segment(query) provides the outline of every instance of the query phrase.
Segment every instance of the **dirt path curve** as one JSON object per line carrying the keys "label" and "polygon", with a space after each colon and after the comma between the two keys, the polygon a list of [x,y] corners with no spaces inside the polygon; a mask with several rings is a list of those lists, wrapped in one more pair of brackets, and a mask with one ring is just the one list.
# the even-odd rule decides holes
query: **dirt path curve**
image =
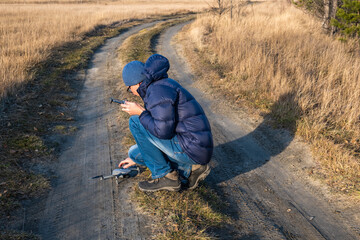
{"label": "dirt path curve", "polygon": [[[236,228],[227,228],[218,233],[221,239],[355,239],[359,237],[353,230],[358,223],[348,223],[341,213],[335,213],[337,209],[322,200],[322,196],[316,193],[317,189],[308,184],[297,169],[312,166],[311,156],[302,143],[284,132],[270,129],[264,124],[249,120],[247,114],[239,110],[230,109],[220,100],[216,101],[192,86],[192,76],[181,53],[181,48],[171,44],[171,39],[185,24],[181,24],[168,29],[159,39],[157,51],[168,57],[171,63],[171,76],[178,80],[197,98],[204,108],[212,125],[215,143],[213,170],[207,180],[224,198],[229,204],[228,210],[235,222]],[[117,132],[116,113],[118,108],[108,103],[121,70],[121,65],[117,57],[116,50],[127,37],[155,23],[135,27],[115,38],[106,41],[105,45],[96,51],[84,76],[85,83],[78,102],[78,131],[75,138],[68,143],[60,158],[56,169],[58,177],[47,200],[44,216],[40,222],[39,232],[43,239],[149,239],[151,232],[149,219],[137,211],[129,198],[132,179],[115,186],[114,181],[95,181],[90,178],[100,174],[110,173],[125,153],[119,153],[118,141],[121,134]]]}
{"label": "dirt path curve", "polygon": [[236,229],[229,228],[218,233],[220,238],[225,239],[359,239],[359,222],[349,220],[332,205],[325,201],[321,191],[307,180],[301,169],[313,166],[310,152],[303,143],[286,132],[281,130],[272,130],[263,123],[252,121],[247,114],[237,109],[233,109],[220,99],[216,100],[197,89],[192,87],[192,75],[181,52],[181,46],[171,43],[171,38],[186,24],[182,24],[168,29],[160,38],[158,42],[157,52],[169,58],[171,66],[170,76],[176,79],[188,89],[194,95],[204,108],[212,125],[215,147],[212,164],[213,170],[207,180],[229,203],[228,210],[236,224]]}
{"label": "dirt path curve", "polygon": [[108,40],[101,48],[96,51],[84,76],[85,80],[84,87],[80,95],[78,106],[78,126],[79,130],[74,139],[69,143],[67,148],[60,157],[56,170],[58,177],[47,199],[45,213],[40,225],[39,232],[43,239],[102,239],[144,239],[149,238],[149,230],[146,225],[146,217],[136,212],[133,205],[129,200],[128,192],[131,185],[131,180],[121,184],[121,188],[111,180],[101,181],[92,180],[91,177],[102,174],[110,174],[120,160],[116,158],[118,154],[114,148],[116,144],[116,112],[119,107],[109,104],[109,99],[113,91],[122,68],[117,57],[117,49],[127,37],[147,27],[153,26],[155,22],[135,27],[115,38]]}

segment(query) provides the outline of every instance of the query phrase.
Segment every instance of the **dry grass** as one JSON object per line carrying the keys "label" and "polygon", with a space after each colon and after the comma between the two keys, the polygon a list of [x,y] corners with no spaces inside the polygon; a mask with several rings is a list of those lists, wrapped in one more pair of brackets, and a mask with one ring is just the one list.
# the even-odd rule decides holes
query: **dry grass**
{"label": "dry grass", "polygon": [[194,7],[198,6],[203,7],[205,3],[204,1],[181,0],[174,1],[164,0],[147,1],[149,0],[104,0],[50,0],[0,0],[0,3],[7,4],[65,4],[69,3],[74,4],[86,4],[90,3],[102,5],[105,4],[105,5],[110,4],[114,5],[119,4],[134,4],[139,6],[146,5],[151,5],[155,8],[159,7],[159,5],[172,5],[176,7],[177,9],[176,5],[180,5],[182,6],[186,5],[190,5]]}
{"label": "dry grass", "polygon": [[5,240],[39,240],[42,239],[38,236],[32,233],[23,232],[19,231],[3,231],[5,232],[0,232],[0,239]]}
{"label": "dry grass", "polygon": [[[11,92],[13,93],[17,86],[33,77],[32,69],[35,65],[48,57],[54,47],[73,41],[80,40],[83,34],[92,30],[101,25],[107,25],[118,22],[139,18],[144,18],[155,15],[177,13],[183,11],[194,11],[203,9],[207,5],[199,1],[190,2],[186,0],[181,2],[159,1],[110,1],[100,4],[95,4],[101,1],[87,1],[86,4],[77,4],[82,1],[40,1],[33,1],[46,4],[0,4],[0,98],[2,98]],[[49,4],[54,2],[62,3],[65,2],[73,2],[70,4]],[[8,2],[25,2],[23,1],[5,1]]]}
{"label": "dry grass", "polygon": [[[345,192],[359,194],[360,190],[360,141],[360,72],[359,47],[356,42],[343,43],[326,35],[321,32],[321,23],[292,6],[284,2],[265,2],[250,4],[236,10],[232,20],[228,16],[218,17],[211,14],[199,17],[192,25],[188,35],[196,45],[198,51],[204,55],[206,60],[218,69],[220,81],[211,80],[206,83],[217,90],[220,89],[232,97],[233,102],[245,99],[253,103],[268,103],[261,105],[264,110],[274,109],[272,104],[279,101],[289,101],[282,104],[273,112],[274,117],[283,126],[296,124],[296,129],[298,134],[313,142],[314,150],[317,154],[320,167],[312,172],[318,173],[335,189]],[[289,110],[293,111],[290,115]]]}
{"label": "dry grass", "polygon": [[169,21],[158,23],[155,27],[148,29],[144,29],[137,34],[133,35],[125,40],[119,50],[119,56],[123,63],[125,64],[131,61],[137,60],[140,61],[145,62],[151,55],[155,53],[155,51],[152,47],[152,42],[159,36],[161,32],[170,27],[179,23],[189,21],[196,17],[192,15],[188,15],[188,16],[181,18]]}
{"label": "dry grass", "polygon": [[[208,186],[201,184],[196,190],[190,191],[174,192],[162,191],[151,193],[146,193],[142,192],[136,187],[132,196],[134,200],[138,202],[143,211],[159,221],[157,233],[152,239],[215,239],[214,232],[227,224],[231,224],[231,218],[223,213],[228,205],[222,201],[221,197],[213,190]],[[146,175],[145,171],[142,175]]]}

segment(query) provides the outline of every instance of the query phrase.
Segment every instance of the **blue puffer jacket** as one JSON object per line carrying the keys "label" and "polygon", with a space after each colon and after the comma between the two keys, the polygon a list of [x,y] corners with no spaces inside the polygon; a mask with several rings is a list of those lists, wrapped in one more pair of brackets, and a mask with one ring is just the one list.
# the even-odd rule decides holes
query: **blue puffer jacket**
{"label": "blue puffer jacket", "polygon": [[192,95],[177,82],[175,80],[168,78],[167,72],[170,66],[168,59],[158,54],[154,54],[146,61],[144,73],[148,79],[143,81],[137,91],[143,100],[145,105],[145,111],[139,117],[142,124],[151,134],[161,139],[170,139],[177,135],[180,144],[182,148],[188,155],[192,159],[199,164],[205,164],[209,162],[213,151],[213,143],[210,125],[206,116],[202,108]]}

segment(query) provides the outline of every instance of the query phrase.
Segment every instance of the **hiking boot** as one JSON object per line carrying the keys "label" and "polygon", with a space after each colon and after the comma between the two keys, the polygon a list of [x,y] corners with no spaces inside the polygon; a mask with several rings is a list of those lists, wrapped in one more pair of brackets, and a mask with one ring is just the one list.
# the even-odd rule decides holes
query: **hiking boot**
{"label": "hiking boot", "polygon": [[193,165],[193,169],[188,179],[189,183],[189,185],[188,189],[190,189],[191,190],[196,188],[201,180],[204,180],[209,174],[211,170],[209,164],[205,164],[207,165]]}
{"label": "hiking boot", "polygon": [[174,172],[169,173],[163,177],[146,181],[139,182],[138,185],[140,190],[146,192],[152,192],[160,190],[177,191],[179,191],[181,187],[181,184],[179,179],[178,174],[176,171],[172,171]]}

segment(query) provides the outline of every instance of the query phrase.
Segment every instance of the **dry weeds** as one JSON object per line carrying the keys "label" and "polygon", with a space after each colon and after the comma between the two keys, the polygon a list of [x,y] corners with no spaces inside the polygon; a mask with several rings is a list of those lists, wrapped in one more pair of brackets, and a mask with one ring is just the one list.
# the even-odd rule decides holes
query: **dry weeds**
{"label": "dry weeds", "polygon": [[[82,1],[44,1],[38,0],[33,2],[44,4],[0,4],[0,98],[5,97],[8,93],[12,92],[22,83],[32,78],[35,65],[44,60],[49,56],[53,48],[68,42],[80,40],[83,34],[92,30],[101,25],[106,25],[138,18],[144,18],[155,15],[177,13],[183,11],[194,11],[203,9],[207,5],[199,1],[188,1],[188,0],[176,2],[164,1],[141,1],[141,2],[130,0],[126,1],[83,1],[87,4],[81,4]],[[24,1],[1,1],[0,3],[7,2],[13,3],[19,2],[24,3]],[[62,3],[66,2],[66,4],[53,4],[54,2],[58,3]]]}
{"label": "dry weeds", "polygon": [[269,110],[273,103],[280,101],[288,101],[273,112],[281,126],[296,125],[296,130],[298,134],[313,142],[315,152],[321,167],[313,170],[335,189],[345,192],[360,194],[360,166],[359,162],[360,146],[360,74],[359,47],[356,42],[343,43],[321,32],[321,23],[292,6],[286,3],[279,2],[265,3],[253,3],[234,10],[233,19],[228,16],[219,17],[210,14],[200,17],[193,23],[188,35],[196,45],[198,51],[204,54],[213,67],[218,68],[220,81],[212,79],[208,83],[211,87],[222,90],[233,98],[233,103],[243,98],[255,104],[262,101],[263,110]]}

